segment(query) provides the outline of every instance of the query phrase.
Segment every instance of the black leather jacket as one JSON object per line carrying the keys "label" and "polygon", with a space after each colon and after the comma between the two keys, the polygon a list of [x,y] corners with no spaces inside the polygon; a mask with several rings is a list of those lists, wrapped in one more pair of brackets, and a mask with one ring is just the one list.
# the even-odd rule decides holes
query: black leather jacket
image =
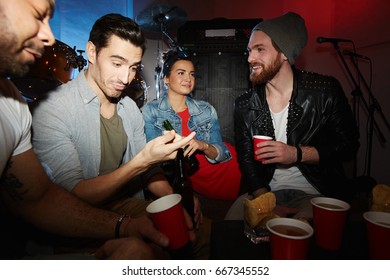
{"label": "black leather jacket", "polygon": [[[318,191],[324,195],[336,197],[342,197],[343,189],[346,179],[343,167],[343,162],[353,160],[359,146],[359,132],[354,117],[347,99],[339,83],[335,78],[294,69],[294,85],[288,113],[287,130],[287,144],[294,146],[298,145],[305,146],[314,146],[318,151],[320,160],[319,164],[307,164],[301,163],[297,166],[305,177]],[[270,135],[275,139],[274,129],[265,94],[265,85],[259,85],[237,98],[235,104],[235,112],[234,121],[237,153],[245,184],[248,188],[249,194],[262,187],[270,189],[269,185],[275,170],[275,165],[263,165],[254,159],[252,135]]]}

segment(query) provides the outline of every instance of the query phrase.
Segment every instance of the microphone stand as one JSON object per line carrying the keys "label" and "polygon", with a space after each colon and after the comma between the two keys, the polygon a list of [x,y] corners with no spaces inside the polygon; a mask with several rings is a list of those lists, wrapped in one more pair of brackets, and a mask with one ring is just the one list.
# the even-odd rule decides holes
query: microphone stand
{"label": "microphone stand", "polygon": [[[374,117],[375,110],[379,111],[384,119],[387,126],[390,130],[390,126],[385,117],[376,99],[370,89],[368,85],[362,75],[355,61],[352,62],[357,71],[359,77],[363,82],[369,94],[370,100],[373,100],[370,107],[368,104],[363,95],[360,87],[354,78],[340,50],[337,42],[332,42],[334,47],[348,74],[355,88],[354,93],[354,99],[357,95],[364,105],[369,115],[369,124],[368,141],[367,145],[368,149],[367,168],[366,172],[368,177],[370,177],[371,167],[372,142],[373,131],[374,127],[375,127],[382,142],[386,144],[386,140],[377,123]],[[355,163],[356,166],[356,160]]]}
{"label": "microphone stand", "polygon": [[[172,37],[168,34],[166,26],[166,18],[164,14],[161,14],[157,16],[155,20],[159,23],[160,23],[161,29],[162,34],[168,39],[168,46],[171,48],[175,48],[180,52],[184,52],[183,50]],[[160,98],[160,94],[161,88],[160,82],[162,79],[161,75],[163,70],[161,66],[157,65],[155,68],[156,94],[156,98],[158,99]],[[159,57],[160,55],[160,50],[158,55]]]}
{"label": "microphone stand", "polygon": [[[355,59],[351,58],[351,61],[355,68],[358,74],[359,79],[362,81],[367,91],[369,96],[370,106],[368,111],[369,115],[369,131],[368,146],[370,150],[369,149],[368,156],[368,162],[371,163],[372,145],[372,141],[374,124],[375,124],[374,114],[376,111],[379,113],[383,120],[386,126],[389,130],[390,132],[390,125],[385,116],[379,103],[373,94],[369,86],[363,76],[359,68]],[[377,125],[376,128],[382,142],[382,143],[386,143],[386,139],[381,131]],[[368,175],[369,176],[371,169],[370,163],[367,167],[367,171]]]}
{"label": "microphone stand", "polygon": [[185,53],[184,52],[183,48],[179,45],[178,44],[168,33],[164,24],[161,24],[161,30],[162,34],[166,36],[169,42],[168,41],[168,45],[170,48],[174,48],[178,51],[181,52]]}
{"label": "microphone stand", "polygon": [[155,82],[156,98],[159,99],[160,97],[160,93],[161,87],[160,82],[161,78],[162,66],[160,66],[160,61],[161,52],[159,44],[159,42],[158,40],[157,47],[157,63],[155,67],[154,78],[155,76]]}

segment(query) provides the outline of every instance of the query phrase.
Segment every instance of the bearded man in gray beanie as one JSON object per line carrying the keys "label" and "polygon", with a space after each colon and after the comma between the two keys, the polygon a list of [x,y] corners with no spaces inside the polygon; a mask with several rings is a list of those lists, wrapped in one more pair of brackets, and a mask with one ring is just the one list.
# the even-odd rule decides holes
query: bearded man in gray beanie
{"label": "bearded man in gray beanie", "polygon": [[[253,28],[247,48],[249,52],[250,79],[253,85],[252,89],[236,99],[234,124],[238,159],[248,192],[237,200],[227,214],[226,219],[243,219],[243,198],[254,198],[271,191],[276,195],[276,204],[275,213],[281,217],[290,216],[310,221],[312,217],[310,198],[317,196],[327,196],[346,199],[349,191],[347,181],[343,168],[343,162],[354,159],[359,146],[359,136],[356,122],[347,99],[338,81],[332,77],[299,70],[294,67],[295,60],[307,42],[307,31],[304,19],[298,14],[290,12],[282,16],[261,22]],[[270,135],[273,139],[253,146],[253,135]]]}

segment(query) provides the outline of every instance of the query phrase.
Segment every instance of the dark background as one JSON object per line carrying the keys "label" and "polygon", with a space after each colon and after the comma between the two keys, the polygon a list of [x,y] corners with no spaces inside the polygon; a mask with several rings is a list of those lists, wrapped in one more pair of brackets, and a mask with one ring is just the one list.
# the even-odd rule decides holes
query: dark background
{"label": "dark background", "polygon": [[[141,12],[163,4],[176,5],[186,13],[186,25],[199,21],[208,21],[221,18],[238,22],[272,18],[291,11],[297,12],[305,19],[309,34],[309,41],[301,56],[296,62],[296,67],[334,76],[339,79],[351,104],[355,104],[356,117],[360,125],[361,145],[357,159],[355,172],[353,163],[347,164],[347,169],[350,176],[370,175],[376,179],[378,183],[390,184],[389,151],[390,130],[387,126],[390,118],[390,72],[387,68],[390,61],[389,51],[390,47],[390,3],[386,0],[324,0],[320,1],[302,0],[246,0],[238,1],[216,0],[175,1],[129,0],[87,0],[83,1],[69,0],[57,0],[57,10],[51,22],[57,39],[79,50],[83,50],[92,24],[101,15],[111,12],[116,12],[136,18]],[[232,111],[232,102],[236,96],[244,92],[247,82],[246,54],[241,51],[243,42],[232,41],[230,45],[238,47],[234,50],[227,50],[225,45],[214,44],[217,49],[198,51],[198,76],[196,96],[208,100],[215,106],[222,122],[228,123]],[[317,44],[316,40],[318,36],[348,39],[354,41],[355,51],[370,58],[371,62],[359,59],[359,68],[370,89],[366,89],[361,79],[362,98],[352,98],[355,88],[332,43]],[[148,44],[144,59],[145,69],[142,75],[148,86],[147,97],[149,101],[157,96],[154,77],[159,52],[167,48],[165,37],[159,32],[147,32]],[[369,106],[373,110],[377,125],[373,132],[372,145],[369,145],[369,118],[364,102],[370,105],[370,92],[377,101],[377,106]],[[348,56],[344,56],[355,78],[358,82],[357,74]],[[352,43],[338,43],[339,48],[353,50]],[[231,134],[231,128],[226,124],[221,133],[227,137]],[[178,39],[178,30],[176,28],[167,31],[174,39]],[[371,161],[367,161],[367,154],[371,154]],[[380,133],[386,142],[382,143]],[[366,172],[368,166],[371,172]]]}

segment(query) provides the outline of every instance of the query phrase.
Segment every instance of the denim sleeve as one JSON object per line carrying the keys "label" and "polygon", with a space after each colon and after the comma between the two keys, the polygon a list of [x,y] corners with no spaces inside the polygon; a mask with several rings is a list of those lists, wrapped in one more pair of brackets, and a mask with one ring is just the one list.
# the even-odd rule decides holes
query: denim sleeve
{"label": "denim sleeve", "polygon": [[225,162],[231,159],[232,157],[229,150],[225,144],[223,143],[220,131],[220,127],[216,110],[213,106],[210,106],[211,113],[210,116],[211,125],[210,132],[210,144],[214,146],[216,149],[218,154],[216,158],[215,159],[211,159],[206,156],[207,160],[211,163]]}
{"label": "denim sleeve", "polygon": [[148,142],[162,135],[162,132],[155,124],[157,117],[155,116],[152,103],[151,103],[144,105],[142,112],[145,124],[144,128],[146,137],[146,141]]}

